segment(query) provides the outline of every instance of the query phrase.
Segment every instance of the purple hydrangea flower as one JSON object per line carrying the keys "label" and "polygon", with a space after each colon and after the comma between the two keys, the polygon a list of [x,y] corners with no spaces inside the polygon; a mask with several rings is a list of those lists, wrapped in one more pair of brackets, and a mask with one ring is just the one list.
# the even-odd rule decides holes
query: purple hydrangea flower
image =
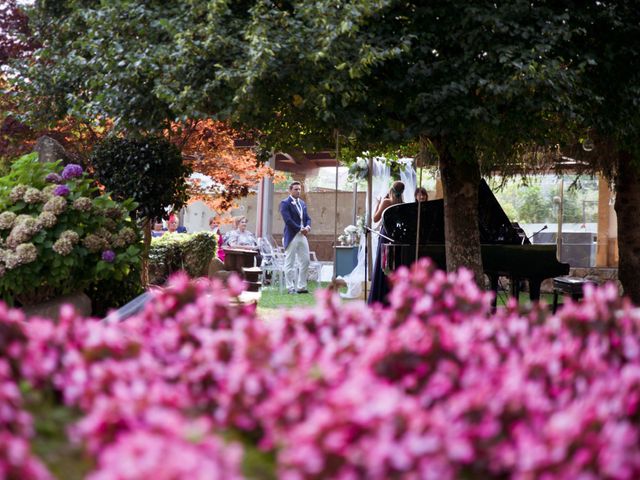
{"label": "purple hydrangea flower", "polygon": [[116,256],[115,252],[112,250],[106,250],[102,252],[102,257],[101,255],[102,260],[106,262],[111,263],[115,260]]}
{"label": "purple hydrangea flower", "polygon": [[53,190],[54,195],[61,196],[65,197],[65,196],[69,195],[70,191],[69,187],[65,185],[59,185],[55,187],[54,192]]}
{"label": "purple hydrangea flower", "polygon": [[78,177],[82,176],[83,170],[81,166],[77,164],[69,164],[64,167],[61,175],[63,179],[67,180]]}
{"label": "purple hydrangea flower", "polygon": [[59,184],[62,180],[62,177],[58,174],[54,172],[49,174],[45,177],[45,181],[51,183]]}

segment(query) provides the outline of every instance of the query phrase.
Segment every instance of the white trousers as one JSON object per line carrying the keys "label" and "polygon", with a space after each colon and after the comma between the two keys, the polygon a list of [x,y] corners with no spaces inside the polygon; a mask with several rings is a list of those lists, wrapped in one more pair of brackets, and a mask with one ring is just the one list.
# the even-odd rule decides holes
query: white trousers
{"label": "white trousers", "polygon": [[[285,251],[285,261],[284,265],[286,286],[288,290],[294,289],[299,290],[307,288],[308,269],[310,261],[309,244],[306,236],[299,232],[291,241],[288,245]],[[296,262],[299,267],[296,280]]]}

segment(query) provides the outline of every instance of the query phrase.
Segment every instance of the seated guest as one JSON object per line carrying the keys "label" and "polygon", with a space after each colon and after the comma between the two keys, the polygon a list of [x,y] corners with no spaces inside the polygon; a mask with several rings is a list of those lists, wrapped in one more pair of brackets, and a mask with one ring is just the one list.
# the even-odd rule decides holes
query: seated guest
{"label": "seated guest", "polygon": [[151,233],[152,237],[152,238],[161,237],[165,232],[163,229],[163,224],[161,220],[155,220],[153,224],[153,228]]}
{"label": "seated guest", "polygon": [[178,218],[174,215],[173,214],[169,217],[168,224],[168,233],[186,233],[187,231],[186,227],[178,225]]}
{"label": "seated guest", "polygon": [[423,187],[419,187],[415,189],[414,198],[417,203],[418,202],[423,202],[428,201],[428,195],[427,190]]}
{"label": "seated guest", "polygon": [[225,254],[223,247],[222,249],[223,241],[223,235],[220,230],[219,217],[211,217],[209,220],[210,231],[214,233],[218,236],[218,243],[217,256],[220,261],[224,262]]}
{"label": "seated guest", "polygon": [[224,245],[232,248],[237,247],[254,249],[258,249],[258,243],[254,234],[247,230],[247,219],[244,215],[236,218],[235,223],[236,229],[227,233],[224,239]]}

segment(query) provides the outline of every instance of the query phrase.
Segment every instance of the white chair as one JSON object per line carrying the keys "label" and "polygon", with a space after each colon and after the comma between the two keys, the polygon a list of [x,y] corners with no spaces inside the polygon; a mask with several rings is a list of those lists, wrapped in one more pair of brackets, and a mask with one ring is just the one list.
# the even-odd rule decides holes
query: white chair
{"label": "white chair", "polygon": [[[321,285],[320,284],[320,279],[322,266],[321,262],[317,260],[316,254],[313,250],[309,252],[310,261],[308,269],[307,278],[308,282],[316,282],[317,286]],[[296,264],[296,270],[300,268],[298,261]]]}
{"label": "white chair", "polygon": [[268,240],[273,249],[278,253],[284,255],[284,247],[278,244],[278,243],[272,235],[269,240]]}
{"label": "white chair", "polygon": [[285,287],[284,262],[284,254],[277,251],[277,249],[266,238],[260,237],[258,240],[258,244],[262,260],[261,269],[262,267],[262,276],[261,280],[264,289],[268,285],[272,287],[278,285],[280,292],[283,292]]}
{"label": "white chair", "polygon": [[308,272],[308,281],[315,281],[318,287],[320,284],[320,280],[322,265],[322,263],[318,261],[315,251],[310,251],[310,262]]}

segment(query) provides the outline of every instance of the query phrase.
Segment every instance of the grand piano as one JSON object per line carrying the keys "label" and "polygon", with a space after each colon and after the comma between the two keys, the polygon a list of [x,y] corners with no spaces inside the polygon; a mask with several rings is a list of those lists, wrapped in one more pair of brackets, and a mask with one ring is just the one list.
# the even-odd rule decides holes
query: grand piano
{"label": "grand piano", "polygon": [[[522,280],[528,280],[530,300],[538,300],[540,296],[540,285],[544,279],[568,274],[570,265],[556,260],[556,245],[533,245],[524,233],[513,226],[487,184],[483,179],[479,187],[478,218],[483,268],[491,283],[492,289],[497,292],[500,276],[510,277],[511,294],[518,297]],[[381,264],[386,274],[402,265],[411,265],[416,259],[416,245],[418,217],[418,208],[420,208],[420,240],[418,248],[418,257],[430,257],[440,269],[446,269],[444,226],[444,200],[433,200],[420,203],[409,203],[392,206],[385,210],[382,220],[387,236],[394,241],[383,245]]]}

